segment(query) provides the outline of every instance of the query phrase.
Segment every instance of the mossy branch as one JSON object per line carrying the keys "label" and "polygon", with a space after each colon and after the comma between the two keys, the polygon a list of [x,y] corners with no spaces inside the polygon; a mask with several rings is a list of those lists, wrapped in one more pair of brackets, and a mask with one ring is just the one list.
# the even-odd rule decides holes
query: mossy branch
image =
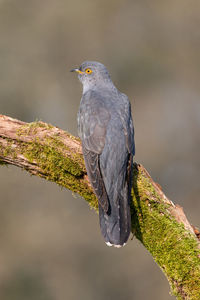
{"label": "mossy branch", "polygon": [[[134,167],[133,200],[131,209],[132,211],[132,228],[135,235],[143,244],[152,255],[154,259],[166,275],[174,295],[179,299],[188,299],[195,300],[200,299],[200,234],[198,230],[190,225],[181,207],[172,203],[164,194],[159,186],[152,179],[143,166],[135,163]],[[67,188],[76,193],[80,194],[94,209],[98,210],[98,204],[87,177],[82,154],[80,140],[58,128],[42,122],[26,123],[6,116],[0,115],[0,164],[13,164],[26,170],[30,173],[44,178]]]}

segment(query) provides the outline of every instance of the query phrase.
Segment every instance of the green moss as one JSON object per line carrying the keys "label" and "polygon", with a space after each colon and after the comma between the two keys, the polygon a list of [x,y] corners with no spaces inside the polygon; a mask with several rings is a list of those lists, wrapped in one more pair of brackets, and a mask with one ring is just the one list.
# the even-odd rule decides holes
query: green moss
{"label": "green moss", "polygon": [[[17,134],[19,137],[18,142],[17,153],[12,148],[12,141],[6,140],[10,142],[2,154],[5,156],[15,156],[19,153],[23,155],[31,163],[35,163],[40,167],[40,171],[37,175],[45,178],[69,189],[73,192],[81,195],[88,202],[90,206],[96,210],[98,210],[98,203],[96,197],[91,189],[88,188],[88,183],[83,179],[86,174],[85,166],[82,154],[71,153],[71,149],[67,147],[62,141],[62,138],[56,133],[52,136],[47,135],[42,138],[42,141],[35,137],[39,129],[43,128],[49,130],[54,126],[37,121],[35,122],[23,125],[18,129]],[[22,142],[21,137],[31,135],[32,135],[32,142]],[[73,137],[73,139],[79,141],[78,138]],[[67,134],[71,139],[72,135]]]}
{"label": "green moss", "polygon": [[47,129],[51,129],[54,127],[50,124],[44,123],[40,121],[36,121],[34,122],[28,123],[24,125],[19,126],[21,127],[17,130],[17,135],[19,136],[26,135],[35,134],[37,133],[37,129],[39,128],[43,128],[49,130]]}
{"label": "green moss", "polygon": [[32,163],[36,162],[36,163],[40,168],[41,171],[39,176],[45,177],[46,179],[54,182],[71,190],[72,192],[80,194],[90,205],[92,207],[96,209],[98,208],[97,200],[91,188],[89,191],[87,183],[84,180],[85,168],[82,155],[78,154],[72,154],[71,157],[62,154],[67,152],[65,151],[70,151],[62,142],[59,136],[48,137],[48,135],[44,140],[42,145],[37,139],[30,143],[26,143],[18,142],[22,145],[19,147],[22,154]]}
{"label": "green moss", "polygon": [[7,165],[9,164],[5,162],[0,159],[0,166]]}
{"label": "green moss", "polygon": [[7,139],[7,144],[6,148],[4,148],[3,152],[3,156],[6,156],[4,157],[11,155],[13,153],[12,144],[13,146],[13,141],[9,139]]}
{"label": "green moss", "polygon": [[[13,146],[14,145],[14,141],[12,139],[6,138],[7,146],[5,147],[0,147],[0,155],[2,155],[4,157],[8,157],[8,156],[12,158],[16,158],[16,154],[15,150]],[[0,160],[0,164],[3,165],[8,164],[2,160]]]}
{"label": "green moss", "polygon": [[[65,152],[67,151],[69,155],[70,156],[75,160],[76,160],[78,165],[79,163],[85,171],[85,167],[82,155],[77,154],[75,153],[71,153],[71,149],[66,146],[62,141],[61,137],[56,133],[52,136],[48,136],[48,133],[44,139],[44,144],[48,145],[51,147],[53,147],[61,152],[67,153]],[[32,135],[36,135],[38,131],[38,129],[43,128],[47,130],[49,130],[53,128],[52,124],[48,124],[38,121],[37,121],[23,125],[18,129],[17,134],[19,137],[23,136]],[[65,132],[66,136],[67,136],[71,139],[78,141],[80,141],[80,139],[72,136],[69,134]],[[38,145],[40,142],[37,137],[34,140],[34,142],[38,142]]]}
{"label": "green moss", "polygon": [[195,300],[200,298],[200,251],[196,238],[190,233],[185,231],[183,225],[179,224],[169,212],[169,205],[162,202],[149,179],[143,174],[135,169],[134,172],[134,189],[133,200],[134,208],[132,206],[133,226],[136,237],[140,240],[149,251],[168,278],[174,295],[181,299],[180,292],[183,294],[190,295],[189,299]]}
{"label": "green moss", "polygon": [[45,175],[47,175],[47,179],[50,179],[49,175],[53,181],[58,181],[58,180],[63,183],[65,183],[63,181],[65,178],[66,173],[71,173],[72,176],[78,176],[76,177],[82,176],[83,172],[79,166],[78,163],[72,161],[68,158],[67,157],[63,157],[63,155],[53,147],[49,147],[48,145],[43,145],[39,144],[36,140],[36,142],[25,144],[22,151],[24,156],[31,162],[32,162],[36,161],[42,170]]}

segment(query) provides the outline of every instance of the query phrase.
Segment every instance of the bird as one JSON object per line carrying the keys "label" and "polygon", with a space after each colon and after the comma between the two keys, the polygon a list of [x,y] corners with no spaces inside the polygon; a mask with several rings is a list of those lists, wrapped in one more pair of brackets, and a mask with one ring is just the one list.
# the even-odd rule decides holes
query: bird
{"label": "bird", "polygon": [[107,245],[119,248],[125,245],[129,237],[131,230],[131,215],[130,211],[132,182],[133,176],[133,157],[135,154],[134,129],[131,111],[131,105],[128,97],[117,89],[112,81],[107,69],[102,63],[94,61],[85,61],[77,68],[72,69],[71,72],[76,72],[83,86],[83,92],[77,117],[78,125],[78,134],[81,140],[83,155],[89,180],[98,199],[99,215],[99,221],[101,232]]}

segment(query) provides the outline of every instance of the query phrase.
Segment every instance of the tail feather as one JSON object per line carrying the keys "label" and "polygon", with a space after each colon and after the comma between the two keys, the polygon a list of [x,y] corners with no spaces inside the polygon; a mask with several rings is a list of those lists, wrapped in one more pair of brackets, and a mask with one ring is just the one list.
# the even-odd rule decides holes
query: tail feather
{"label": "tail feather", "polygon": [[116,183],[114,192],[111,199],[108,194],[110,205],[110,213],[105,213],[101,206],[99,206],[99,216],[101,231],[106,243],[110,246],[111,245],[118,247],[123,246],[127,241],[130,234],[131,226],[130,205],[128,187],[127,183],[120,190]]}

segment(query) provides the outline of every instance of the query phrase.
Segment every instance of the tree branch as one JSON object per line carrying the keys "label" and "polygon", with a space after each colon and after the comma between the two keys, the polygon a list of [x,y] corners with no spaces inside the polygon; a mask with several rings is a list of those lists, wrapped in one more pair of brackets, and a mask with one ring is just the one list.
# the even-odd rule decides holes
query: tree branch
{"label": "tree branch", "polygon": [[[132,213],[132,228],[135,235],[143,244],[152,255],[154,259],[166,275],[171,287],[173,294],[179,299],[200,299],[200,243],[199,239],[200,235],[199,231],[189,223],[181,207],[172,203],[164,194],[159,185],[154,182],[143,166],[135,163],[134,168]],[[30,173],[47,179],[67,188],[76,193],[80,194],[93,208],[98,209],[98,204],[87,177],[82,154],[80,140],[58,128],[42,122],[26,123],[6,116],[0,115],[0,164],[13,164],[26,170]]]}

